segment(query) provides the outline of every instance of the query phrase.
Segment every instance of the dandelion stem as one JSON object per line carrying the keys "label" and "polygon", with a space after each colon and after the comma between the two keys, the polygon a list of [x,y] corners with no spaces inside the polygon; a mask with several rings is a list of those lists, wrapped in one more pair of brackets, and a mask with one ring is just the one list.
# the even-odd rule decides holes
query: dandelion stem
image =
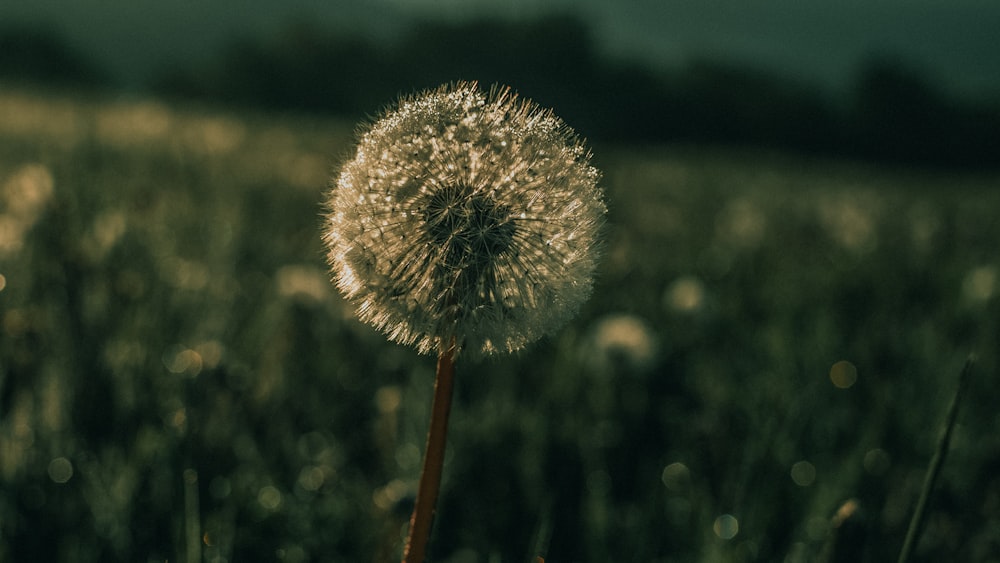
{"label": "dandelion stem", "polygon": [[432,410],[423,466],[403,558],[403,563],[423,563],[426,555],[426,549],[435,513],[435,508],[440,486],[444,457],[449,413],[452,397],[454,374],[453,360],[455,345],[452,341],[449,345],[443,346],[438,359]]}
{"label": "dandelion stem", "polygon": [[930,462],[919,499],[908,529],[897,563],[906,563],[921,534],[928,501],[934,487],[948,450],[952,433],[957,417],[958,408],[961,402],[975,358],[971,355],[967,360],[961,372],[957,388],[948,409],[945,425],[938,442],[937,448]]}

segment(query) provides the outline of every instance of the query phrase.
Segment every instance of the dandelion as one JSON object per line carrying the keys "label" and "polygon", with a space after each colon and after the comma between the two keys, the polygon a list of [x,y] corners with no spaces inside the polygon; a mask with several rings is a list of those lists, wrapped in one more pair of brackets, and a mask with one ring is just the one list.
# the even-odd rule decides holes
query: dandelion
{"label": "dandelion", "polygon": [[421,353],[438,353],[435,393],[424,463],[403,560],[422,562],[439,486],[453,379],[453,360],[460,350],[481,355],[515,351],[563,325],[590,294],[604,204],[598,185],[599,172],[589,164],[590,155],[573,131],[551,112],[518,97],[508,88],[494,87],[485,93],[474,83],[459,82],[403,99],[362,131],[355,156],[343,166],[327,203],[329,213],[324,237],[336,284],[362,320],[382,330],[391,341],[414,346]]}
{"label": "dandelion", "polygon": [[356,306],[359,317],[384,331],[391,340],[416,347],[421,353],[436,353],[443,343],[455,342],[456,349],[488,354],[514,351],[561,326],[590,294],[598,232],[605,208],[597,184],[599,173],[589,163],[589,154],[562,120],[504,89],[495,88],[484,94],[474,83],[458,83],[406,99],[362,133],[355,157],[343,167],[329,202],[330,212],[325,239],[338,288]]}

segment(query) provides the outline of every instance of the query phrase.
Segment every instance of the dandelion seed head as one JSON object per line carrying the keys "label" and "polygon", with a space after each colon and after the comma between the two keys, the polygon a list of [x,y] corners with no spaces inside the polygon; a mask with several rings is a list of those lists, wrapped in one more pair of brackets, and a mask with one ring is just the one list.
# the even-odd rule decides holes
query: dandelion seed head
{"label": "dandelion seed head", "polygon": [[551,113],[501,87],[482,92],[475,83],[456,83],[407,98],[360,132],[356,153],[342,168],[329,197],[325,239],[336,285],[355,307],[360,318],[380,329],[392,340],[430,354],[453,339],[460,349],[483,354],[514,351],[562,325],[589,295],[597,256],[598,237],[605,211],[597,170],[590,165],[590,154],[572,130]]}

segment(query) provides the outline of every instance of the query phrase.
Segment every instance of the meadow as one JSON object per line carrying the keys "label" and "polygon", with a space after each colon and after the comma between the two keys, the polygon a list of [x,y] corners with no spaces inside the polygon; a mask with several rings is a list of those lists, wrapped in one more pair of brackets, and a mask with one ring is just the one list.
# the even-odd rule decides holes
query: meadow
{"label": "meadow", "polygon": [[[603,171],[609,212],[603,259],[593,297],[569,327],[514,356],[459,362],[443,487],[430,553],[433,560],[457,563],[525,561],[572,562],[887,561],[898,554],[961,367],[970,352],[978,359],[914,561],[1000,561],[1000,386],[995,375],[1000,317],[1000,175],[888,166],[756,150],[676,146],[596,146],[593,163]],[[399,557],[420,466],[432,392],[434,359],[393,344],[354,318],[329,281],[320,238],[323,199],[331,175],[350,152],[354,123],[323,117],[242,113],[140,98],[61,95],[0,88],[0,562],[171,561],[394,561]]]}

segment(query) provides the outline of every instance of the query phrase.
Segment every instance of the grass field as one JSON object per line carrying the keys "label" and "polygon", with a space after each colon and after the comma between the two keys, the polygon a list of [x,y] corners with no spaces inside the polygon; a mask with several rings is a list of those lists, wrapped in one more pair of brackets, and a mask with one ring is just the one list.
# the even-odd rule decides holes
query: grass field
{"label": "grass field", "polygon": [[[593,298],[572,325],[523,353],[484,362],[460,362],[443,489],[431,550],[433,560],[453,563],[526,561],[543,554],[546,562],[895,561],[963,361],[973,351],[979,359],[914,561],[1000,561],[1000,387],[995,374],[1000,317],[1000,176],[905,170],[760,152],[666,147],[595,146],[594,164],[602,169],[610,212],[605,255]],[[153,100],[79,98],[0,89],[0,561],[234,561],[397,561],[420,464],[432,390],[434,359],[388,343],[374,329],[356,322],[328,280],[319,234],[324,193],[331,172],[349,153],[354,124],[319,118],[238,114],[169,106]]]}

